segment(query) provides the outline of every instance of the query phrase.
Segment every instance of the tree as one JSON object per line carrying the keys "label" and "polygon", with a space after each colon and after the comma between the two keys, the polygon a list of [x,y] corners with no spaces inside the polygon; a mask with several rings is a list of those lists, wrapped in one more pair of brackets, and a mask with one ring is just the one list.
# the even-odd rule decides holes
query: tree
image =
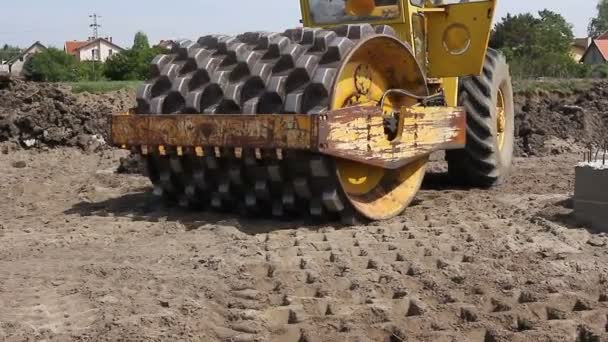
{"label": "tree", "polygon": [[7,44],[4,44],[2,48],[0,50],[0,62],[3,61],[7,61],[20,54],[22,50],[18,47],[14,46],[11,46]]}
{"label": "tree", "polygon": [[163,50],[157,47],[151,48],[149,45],[147,36],[142,32],[139,32],[135,35],[133,48],[122,52],[122,53],[114,55],[107,60],[104,73],[106,77],[112,80],[144,80],[149,76],[150,64],[156,55],[164,53]]}
{"label": "tree", "polygon": [[55,48],[48,48],[48,49],[32,56],[25,64],[25,73],[28,78],[35,81],[50,82],[58,82],[77,81],[79,65],[77,59],[73,56]]}
{"label": "tree", "polygon": [[555,77],[581,76],[585,69],[570,57],[570,47],[574,36],[571,25],[560,14],[547,10],[538,12],[538,18],[529,13],[512,16],[508,15],[496,25],[491,38],[490,46],[503,52],[510,61],[512,72],[516,77],[538,77],[542,76]]}
{"label": "tree", "polygon": [[598,12],[596,17],[592,19],[589,25],[588,30],[589,36],[596,37],[603,34],[608,32],[608,0],[599,0],[597,7]]}
{"label": "tree", "polygon": [[103,76],[105,72],[105,65],[106,64],[92,61],[84,61],[79,63],[77,71],[77,75],[78,81],[98,81],[103,80]]}
{"label": "tree", "polygon": [[135,50],[145,50],[150,48],[150,46],[149,41],[147,36],[144,32],[140,31],[138,31],[135,35],[134,39],[134,43],[132,49]]}
{"label": "tree", "polygon": [[133,50],[126,50],[121,53],[111,56],[106,62],[105,73],[104,73],[106,77],[112,80],[122,81],[123,80],[135,80],[140,79],[138,76],[136,71],[137,67],[137,63],[136,52]]}

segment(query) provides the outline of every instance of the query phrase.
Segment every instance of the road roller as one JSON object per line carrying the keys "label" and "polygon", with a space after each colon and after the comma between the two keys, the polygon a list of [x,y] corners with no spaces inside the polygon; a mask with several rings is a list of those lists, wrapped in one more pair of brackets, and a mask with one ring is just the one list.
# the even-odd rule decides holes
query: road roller
{"label": "road roller", "polygon": [[156,57],[151,64],[150,77],[138,90],[136,107],[129,112],[111,115],[110,134],[112,144],[132,151],[144,159],[155,194],[176,205],[201,210],[215,210],[249,216],[286,218],[305,217],[351,224],[355,222],[387,220],[402,214],[419,191],[432,153],[445,150],[450,179],[462,186],[488,188],[505,180],[511,166],[514,140],[513,92],[508,64],[502,54],[487,47],[497,1],[361,0],[300,0],[301,26],[281,32],[248,32],[238,35],[207,35],[195,40],[180,40],[169,53]]}

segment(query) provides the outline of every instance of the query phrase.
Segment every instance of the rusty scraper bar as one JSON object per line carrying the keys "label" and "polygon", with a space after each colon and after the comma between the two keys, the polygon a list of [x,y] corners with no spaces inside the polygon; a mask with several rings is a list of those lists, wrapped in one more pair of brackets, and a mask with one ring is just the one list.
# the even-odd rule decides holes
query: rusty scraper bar
{"label": "rusty scraper bar", "polygon": [[394,140],[389,140],[384,125],[386,117],[379,107],[360,106],[341,109],[317,115],[295,114],[269,114],[247,115],[242,114],[194,115],[179,114],[167,115],[143,115],[121,114],[111,116],[111,141],[116,146],[140,148],[144,151],[157,149],[162,151],[174,149],[181,151],[185,148],[223,147],[232,148],[280,149],[304,150],[321,153],[389,169],[401,167],[416,158],[438,150],[464,148],[466,133],[466,116],[463,109],[444,107],[417,107],[405,108],[396,116],[398,132]]}

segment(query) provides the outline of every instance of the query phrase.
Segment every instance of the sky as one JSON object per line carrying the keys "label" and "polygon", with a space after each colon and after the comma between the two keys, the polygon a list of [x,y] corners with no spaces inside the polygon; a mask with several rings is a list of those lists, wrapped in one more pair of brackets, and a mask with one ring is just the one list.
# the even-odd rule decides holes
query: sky
{"label": "sky", "polygon": [[[152,43],[165,39],[184,38],[195,39],[205,34],[216,33],[235,34],[247,31],[280,31],[298,25],[300,16],[298,0],[177,0],[170,1],[148,0],[102,0],[98,1],[76,0],[30,0],[26,1],[5,1],[0,8],[0,44],[8,44],[26,47],[37,41],[50,46],[63,47],[65,40],[82,40],[91,35],[89,14],[97,13],[102,16],[100,34],[104,36],[112,36],[115,43],[127,48],[132,44],[133,34],[139,30],[146,32]],[[576,36],[585,36],[588,23],[591,17],[595,15],[596,0],[500,0],[496,18],[500,18],[509,13],[536,12],[545,8],[561,13],[573,25]]]}

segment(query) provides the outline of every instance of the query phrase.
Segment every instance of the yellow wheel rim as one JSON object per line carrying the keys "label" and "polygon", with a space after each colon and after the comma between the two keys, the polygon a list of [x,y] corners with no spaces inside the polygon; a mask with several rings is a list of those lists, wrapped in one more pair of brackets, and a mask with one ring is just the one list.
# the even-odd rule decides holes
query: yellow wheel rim
{"label": "yellow wheel rim", "polygon": [[498,92],[496,108],[497,111],[496,120],[497,139],[499,151],[502,151],[505,143],[506,137],[506,133],[505,135],[507,123],[504,97],[503,93],[501,89],[499,89]]}
{"label": "yellow wheel rim", "polygon": [[[423,75],[411,51],[396,39],[386,36],[376,36],[360,43],[347,58],[340,69],[332,94],[331,109],[336,109],[358,105],[377,106],[386,90],[395,88],[406,89],[422,97],[428,93]],[[417,160],[398,170],[388,170],[347,160],[336,159],[337,174],[346,195],[355,208],[364,216],[373,220],[387,219],[400,214],[413,200],[421,185],[425,173],[428,156]],[[385,113],[397,109],[403,106],[414,105],[417,100],[406,98],[389,98],[385,102]]]}

